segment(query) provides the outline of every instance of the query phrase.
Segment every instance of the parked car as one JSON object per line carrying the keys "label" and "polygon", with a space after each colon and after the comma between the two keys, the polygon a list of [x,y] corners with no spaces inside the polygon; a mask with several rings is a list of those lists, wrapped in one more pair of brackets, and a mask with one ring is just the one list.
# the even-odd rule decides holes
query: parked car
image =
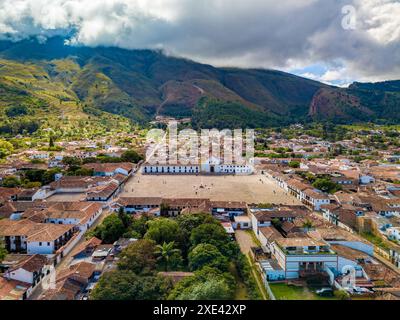
{"label": "parked car", "polygon": [[318,290],[317,289],[316,294],[322,297],[332,297],[334,294],[334,292],[332,288],[323,288]]}

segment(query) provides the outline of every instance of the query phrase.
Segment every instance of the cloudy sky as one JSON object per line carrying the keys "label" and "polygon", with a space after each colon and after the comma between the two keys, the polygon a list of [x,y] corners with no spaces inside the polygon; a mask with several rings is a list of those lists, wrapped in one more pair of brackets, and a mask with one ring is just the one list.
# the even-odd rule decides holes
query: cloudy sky
{"label": "cloudy sky", "polygon": [[191,0],[0,0],[0,38],[11,38],[15,40],[36,36],[43,40],[54,34],[73,34],[70,39],[71,45],[81,44],[93,46],[100,45],[113,45],[125,48],[163,48],[168,54],[187,57],[195,60],[220,66],[259,67],[280,69],[329,83],[344,85],[354,81],[374,81],[400,79],[400,0]]}

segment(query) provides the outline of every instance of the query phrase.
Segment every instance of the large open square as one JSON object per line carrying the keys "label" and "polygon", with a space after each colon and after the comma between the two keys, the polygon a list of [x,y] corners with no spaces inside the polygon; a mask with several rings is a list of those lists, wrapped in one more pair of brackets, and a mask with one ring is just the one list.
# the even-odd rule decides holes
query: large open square
{"label": "large open square", "polygon": [[135,196],[136,197],[153,197],[176,198],[208,198],[214,201],[244,201],[248,203],[300,204],[297,200],[287,194],[272,181],[265,176],[261,175],[239,176],[222,176],[168,175],[144,175],[138,172],[136,176],[132,177],[127,184],[124,191],[121,195],[123,197]]}

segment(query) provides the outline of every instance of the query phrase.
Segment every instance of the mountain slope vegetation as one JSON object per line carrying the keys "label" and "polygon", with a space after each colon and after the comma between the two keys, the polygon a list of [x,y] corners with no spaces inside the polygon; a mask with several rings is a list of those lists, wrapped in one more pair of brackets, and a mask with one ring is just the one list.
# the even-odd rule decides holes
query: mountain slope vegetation
{"label": "mountain slope vegetation", "polygon": [[334,87],[279,71],[255,69],[217,68],[185,59],[168,56],[159,51],[143,50],[127,50],[110,47],[85,47],[65,45],[65,38],[55,37],[42,44],[33,38],[14,43],[0,40],[0,90],[3,94],[0,101],[1,124],[13,123],[13,117],[7,116],[7,108],[22,106],[20,118],[33,122],[40,119],[29,131],[55,120],[88,121],[119,122],[121,116],[133,122],[143,124],[157,116],[192,117],[194,126],[206,125],[231,126],[261,126],[282,125],[294,122],[314,120],[327,120],[346,122],[379,120],[400,121],[397,111],[399,107],[399,81],[376,84],[354,84],[347,89]]}

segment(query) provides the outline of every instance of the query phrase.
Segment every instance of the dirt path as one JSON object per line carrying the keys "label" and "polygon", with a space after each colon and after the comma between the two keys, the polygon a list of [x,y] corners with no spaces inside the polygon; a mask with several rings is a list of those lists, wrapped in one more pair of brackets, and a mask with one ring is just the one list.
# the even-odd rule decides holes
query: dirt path
{"label": "dirt path", "polygon": [[251,247],[257,247],[257,245],[254,241],[252,237],[249,232],[242,230],[236,230],[235,235],[237,241],[240,247],[242,253],[247,256],[250,251],[251,251]]}
{"label": "dirt path", "polygon": [[236,240],[238,243],[241,251],[246,257],[251,267],[251,271],[256,282],[262,295],[264,300],[269,300],[269,299],[265,292],[265,288],[264,285],[260,279],[260,276],[254,266],[249,256],[252,247],[256,247],[258,246],[249,232],[241,230],[236,230],[235,233]]}

